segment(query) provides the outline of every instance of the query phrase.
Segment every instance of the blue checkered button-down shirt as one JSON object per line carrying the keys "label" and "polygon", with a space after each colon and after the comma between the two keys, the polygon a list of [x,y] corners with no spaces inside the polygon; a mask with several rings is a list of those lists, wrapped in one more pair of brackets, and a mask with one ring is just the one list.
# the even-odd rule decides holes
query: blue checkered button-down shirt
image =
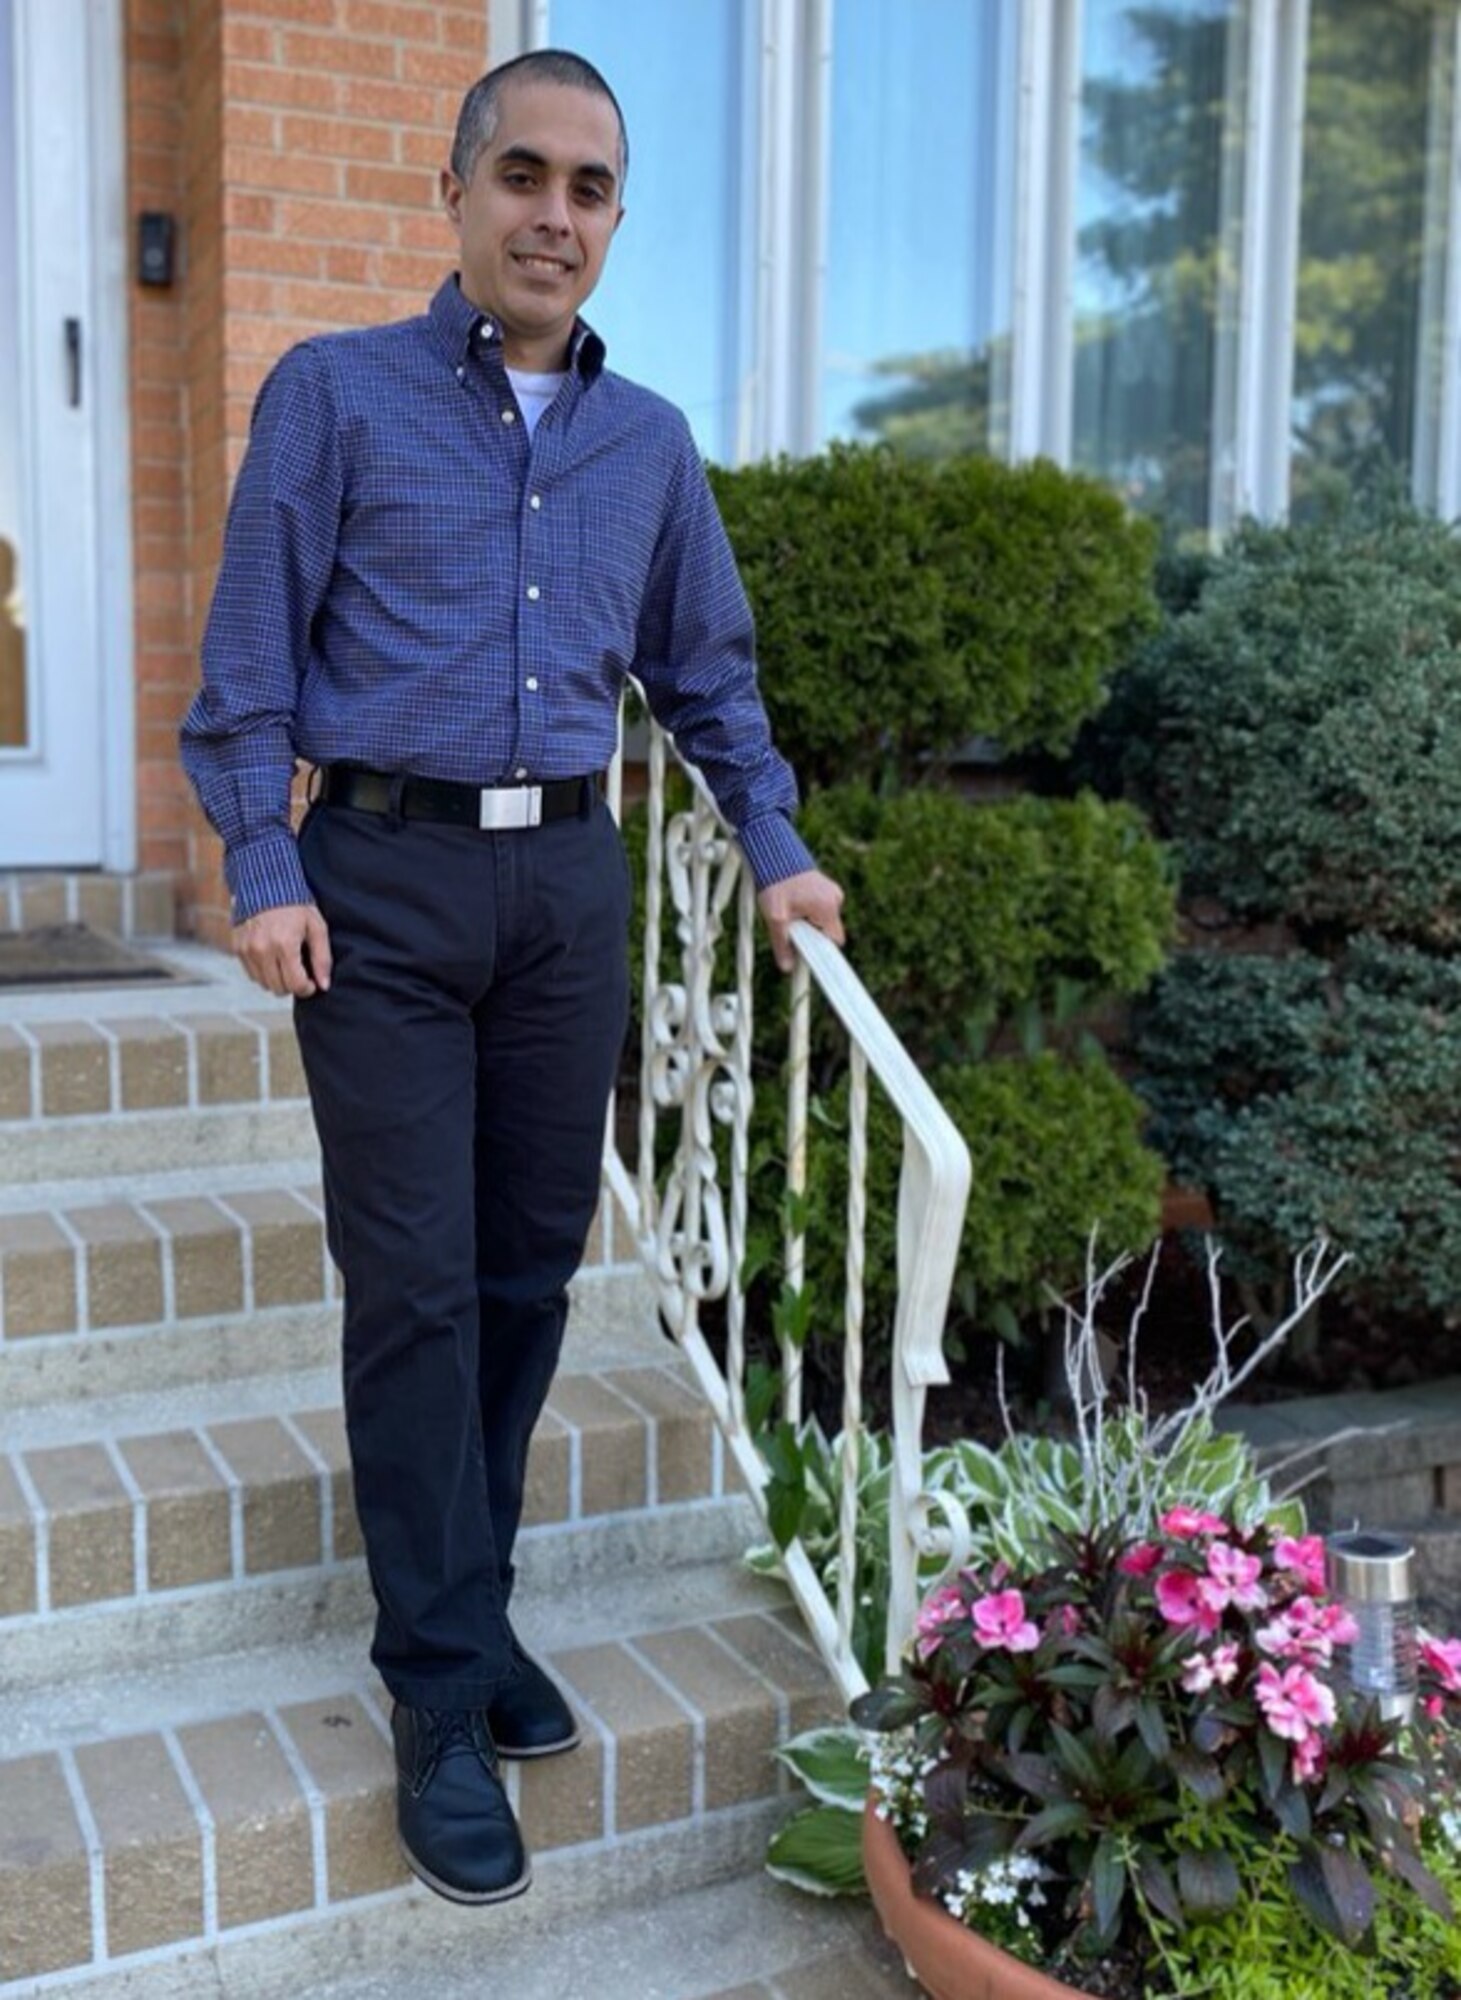
{"label": "blue checkered button-down shirt", "polygon": [[311,900],[290,830],[289,793],[295,757],[482,784],[549,781],[603,768],[614,753],[618,699],[626,673],[640,679],[653,711],[708,780],[762,887],[813,864],[791,823],[796,784],[772,745],[756,685],[751,614],[690,431],[670,404],[605,369],[603,343],[580,326],[566,378],[530,440],[506,376],[499,330],[464,297],[451,278],[417,320],[307,341],[286,355],[263,386],[229,513],[224,553],[203,645],[203,685],[183,725],[183,762],[222,840],[236,922],[268,907]]}

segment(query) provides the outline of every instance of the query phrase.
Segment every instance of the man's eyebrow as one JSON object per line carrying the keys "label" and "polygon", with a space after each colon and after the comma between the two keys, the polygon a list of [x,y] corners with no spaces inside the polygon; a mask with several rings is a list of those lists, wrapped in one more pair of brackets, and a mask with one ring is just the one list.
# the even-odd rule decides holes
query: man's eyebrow
{"label": "man's eyebrow", "polygon": [[[524,164],[546,170],[550,163],[543,155],[525,144],[518,143],[505,148],[498,158],[498,165],[509,163]],[[613,187],[617,181],[617,174],[608,164],[592,160],[578,164],[573,170],[574,177],[594,179]]]}

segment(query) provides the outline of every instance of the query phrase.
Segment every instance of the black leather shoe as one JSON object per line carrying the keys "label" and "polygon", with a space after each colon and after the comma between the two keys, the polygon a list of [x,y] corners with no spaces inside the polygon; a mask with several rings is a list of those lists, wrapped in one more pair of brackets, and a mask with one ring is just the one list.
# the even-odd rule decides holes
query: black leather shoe
{"label": "black leather shoe", "polygon": [[572,1750],[581,1740],[577,1723],[565,1699],[543,1669],[514,1644],[512,1676],[495,1690],[486,1713],[493,1738],[500,1756],[512,1759],[530,1759]]}
{"label": "black leather shoe", "polygon": [[405,1859],[418,1878],[443,1897],[460,1903],[485,1904],[506,1900],[527,1890],[531,1880],[531,1865],[498,1773],[497,1760],[485,1710],[440,1711],[395,1704],[391,1720],[397,1767],[397,1814],[399,1838]]}

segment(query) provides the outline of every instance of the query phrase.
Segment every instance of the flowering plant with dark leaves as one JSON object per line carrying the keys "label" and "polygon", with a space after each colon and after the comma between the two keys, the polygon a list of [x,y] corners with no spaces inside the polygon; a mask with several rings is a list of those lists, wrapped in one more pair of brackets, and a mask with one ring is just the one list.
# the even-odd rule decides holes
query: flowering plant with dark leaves
{"label": "flowering plant with dark leaves", "polygon": [[[1326,1595],[1322,1541],[1263,1523],[1241,1526],[1203,1509],[1172,1507],[1152,1537],[1133,1543],[1109,1528],[1061,1538],[1048,1565],[1030,1574],[964,1571],[926,1599],[900,1675],[854,1703],[854,1721],[881,1736],[872,1754],[878,1810],[897,1826],[918,1888],[1019,1955],[1052,1968],[1118,1951],[1155,1970],[1172,1941],[1233,1911],[1250,1891],[1259,1857],[1268,1871],[1282,1855],[1288,1892],[1311,1923],[1355,1954],[1374,1950],[1377,1901],[1401,1893],[1449,1925],[1453,1907],[1436,1870],[1454,1877],[1461,1816],[1454,1808],[1461,1695],[1461,1640],[1422,1640],[1420,1700],[1413,1726],[1389,1721],[1345,1684],[1346,1649],[1357,1633],[1345,1609]],[[1152,1991],[1180,1990],[1154,1976]]]}

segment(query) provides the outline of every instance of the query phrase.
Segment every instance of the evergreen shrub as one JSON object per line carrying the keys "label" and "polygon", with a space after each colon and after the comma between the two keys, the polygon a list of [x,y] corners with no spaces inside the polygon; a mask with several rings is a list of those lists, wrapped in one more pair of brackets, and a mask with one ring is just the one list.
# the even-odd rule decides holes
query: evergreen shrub
{"label": "evergreen shrub", "polygon": [[820,457],[711,470],[712,482],[755,615],[762,688],[778,743],[808,791],[841,779],[912,782],[978,735],[996,738],[1006,750],[1068,750],[1080,724],[1100,706],[1106,677],[1155,615],[1150,584],[1154,531],[1097,482],[1041,463],[1013,468],[976,455],[934,463],[900,457],[885,447],[834,445]]}
{"label": "evergreen shrub", "polygon": [[1370,1311],[1455,1314],[1461,1282],[1461,963],[1370,935],[1357,938],[1333,961],[1304,952],[1287,957],[1188,955],[1177,959],[1135,1015],[1140,1088],[1153,1104],[1155,1135],[1180,1175],[1210,1189],[1223,1233],[1255,1276],[1277,1282],[1294,1247],[1324,1234],[1354,1259],[1337,1282]]}
{"label": "evergreen shrub", "polygon": [[1160,832],[1181,843],[1186,894],[1212,896],[1246,919],[1281,918],[1309,934],[1371,930],[1445,950],[1461,943],[1461,534],[1427,516],[1394,506],[1356,508],[1337,518],[1295,527],[1245,527],[1211,568],[1193,610],[1168,620],[1119,688],[1104,734],[1123,733],[1126,788],[1149,806]]}

